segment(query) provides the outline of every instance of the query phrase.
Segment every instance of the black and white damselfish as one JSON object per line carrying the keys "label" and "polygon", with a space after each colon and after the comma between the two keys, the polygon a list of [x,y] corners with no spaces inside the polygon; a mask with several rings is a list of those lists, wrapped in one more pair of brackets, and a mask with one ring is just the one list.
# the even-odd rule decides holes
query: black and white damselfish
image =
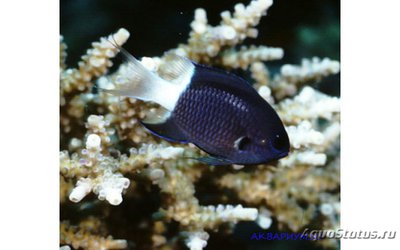
{"label": "black and white damselfish", "polygon": [[168,60],[168,72],[178,77],[171,81],[167,81],[147,69],[135,58],[124,49],[114,44],[122,53],[128,65],[127,81],[116,89],[103,91],[120,96],[124,96],[157,103],[163,107],[162,112],[141,122],[152,133],[167,140],[182,143],[192,143],[210,155],[206,157],[198,159],[211,165],[221,165],[238,164],[242,165],[266,163],[287,156],[290,148],[289,139],[282,122],[275,111],[257,92],[247,81],[235,75],[222,70],[198,64],[184,57],[178,56],[171,53],[167,54]]}

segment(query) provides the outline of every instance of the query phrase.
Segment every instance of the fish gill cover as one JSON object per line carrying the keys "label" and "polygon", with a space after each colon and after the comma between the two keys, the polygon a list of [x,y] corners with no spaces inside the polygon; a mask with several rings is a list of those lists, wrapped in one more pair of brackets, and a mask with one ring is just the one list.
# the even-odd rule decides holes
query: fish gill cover
{"label": "fish gill cover", "polygon": [[[121,46],[129,40],[130,32],[123,28],[94,42],[75,68],[67,66],[67,46],[62,35],[60,39],[60,129],[61,133],[60,170],[60,247],[64,249],[154,249],[219,249],[223,247],[232,249],[277,247],[276,242],[250,242],[252,233],[264,230],[287,232],[300,232],[306,228],[325,229],[336,229],[339,225],[340,208],[339,203],[339,174],[340,98],[319,91],[323,79],[339,72],[339,62],[328,58],[304,58],[297,64],[280,64],[272,61],[284,58],[283,48],[260,45],[242,45],[263,32],[256,28],[261,19],[273,10],[272,0],[254,0],[246,5],[237,3],[232,11],[222,11],[219,25],[209,24],[206,9],[195,9],[188,40],[171,49],[161,46],[168,52],[159,56],[142,56],[139,61],[149,70],[166,80],[173,80],[175,76],[168,73],[169,52],[186,57],[196,62],[225,69],[246,77],[256,90],[278,113],[290,138],[291,150],[288,156],[276,162],[251,166],[210,166],[194,159],[207,155],[194,146],[165,141],[148,132],[139,122],[150,115],[159,113],[159,105],[130,98],[119,98],[97,90],[124,84],[124,78],[130,67],[124,62],[112,71],[113,61],[119,50],[109,42],[113,40]],[[285,248],[311,248],[338,249],[338,240],[324,239],[311,242],[279,243]],[[313,37],[307,28],[301,28],[300,36]],[[141,40],[140,36],[134,35],[133,40]],[[239,221],[254,221],[247,224]]]}

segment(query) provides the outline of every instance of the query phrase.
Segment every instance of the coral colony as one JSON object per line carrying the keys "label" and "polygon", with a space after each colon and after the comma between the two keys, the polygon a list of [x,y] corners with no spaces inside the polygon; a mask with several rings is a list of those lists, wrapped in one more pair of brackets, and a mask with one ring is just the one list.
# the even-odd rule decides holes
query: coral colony
{"label": "coral colony", "polygon": [[[114,39],[117,44],[122,45],[129,39],[129,32],[123,28],[93,44],[76,68],[68,68],[65,63],[67,45],[60,38],[60,74],[61,144],[63,149],[60,153],[60,196],[61,210],[76,209],[76,205],[99,207],[94,214],[74,212],[76,218],[63,218],[60,224],[60,249],[126,249],[130,240],[120,239],[118,235],[111,235],[109,228],[117,226],[104,219],[109,213],[110,206],[121,206],[130,199],[147,199],[145,192],[136,187],[140,185],[157,186],[161,202],[153,216],[145,216],[140,226],[143,238],[147,238],[147,248],[176,249],[182,244],[193,250],[206,248],[211,233],[225,227],[219,233],[230,235],[238,221],[254,221],[265,231],[275,222],[278,229],[296,233],[305,228],[317,225],[319,229],[336,229],[339,225],[339,171],[340,99],[322,93],[307,84],[314,82],[339,71],[339,62],[324,58],[303,59],[300,65],[283,65],[279,73],[271,75],[263,62],[280,59],[284,56],[283,49],[264,46],[237,47],[247,38],[256,38],[258,33],[256,26],[272,4],[272,0],[252,0],[248,6],[236,4],[233,12],[225,11],[221,13],[221,23],[217,26],[208,25],[205,9],[196,9],[188,42],[168,51],[197,62],[229,70],[239,68],[250,71],[253,85],[261,96],[271,104],[282,119],[291,142],[290,155],[274,163],[275,167],[265,164],[247,168],[239,165],[213,167],[192,159],[206,154],[191,144],[172,143],[153,136],[138,122],[150,114],[157,114],[158,105],[129,98],[121,98],[99,91],[92,91],[97,87],[109,89],[124,83],[128,65],[122,64],[115,73],[107,74],[118,51],[108,40]],[[168,72],[168,56],[141,58],[141,62],[147,69],[168,80],[179,77]],[[195,193],[205,175],[210,179],[205,184],[214,183],[220,201],[209,205],[202,205]],[[330,239],[314,241],[326,248],[337,249],[337,241]],[[234,199],[225,193],[227,189],[237,194]],[[179,229],[171,229],[172,222]]]}

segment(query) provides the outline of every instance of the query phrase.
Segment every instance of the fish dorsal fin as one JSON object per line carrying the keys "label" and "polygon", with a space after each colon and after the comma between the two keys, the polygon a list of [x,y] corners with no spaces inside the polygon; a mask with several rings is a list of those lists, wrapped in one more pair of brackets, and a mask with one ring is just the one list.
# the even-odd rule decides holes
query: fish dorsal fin
{"label": "fish dorsal fin", "polygon": [[157,136],[170,141],[175,142],[185,143],[189,142],[187,137],[179,128],[175,123],[173,119],[167,119],[165,122],[161,123],[146,123],[145,121],[141,121],[142,125],[152,133]]}
{"label": "fish dorsal fin", "polygon": [[[173,111],[181,93],[185,90],[190,80],[191,76],[187,83],[181,81],[179,84],[173,83],[163,79],[147,69],[137,59],[124,49],[118,45],[113,43],[110,41],[123,55],[125,63],[121,67],[119,71],[118,81],[116,84],[115,89],[103,89],[104,92],[120,96],[125,96],[147,101],[151,101],[159,104],[168,110]],[[185,73],[187,77],[189,72],[182,71],[183,67],[187,67],[187,62],[182,61],[176,64],[171,70],[178,72]],[[193,67],[192,73],[193,75],[194,68]]]}
{"label": "fish dorsal fin", "polygon": [[234,74],[218,68],[212,67],[205,65],[195,63],[196,73],[192,80],[192,84],[196,85],[197,84],[203,84],[206,82],[212,85],[217,88],[221,88],[233,92],[238,95],[245,95],[249,98],[254,97],[254,95],[260,96],[259,95],[252,85],[247,81],[241,77]]}

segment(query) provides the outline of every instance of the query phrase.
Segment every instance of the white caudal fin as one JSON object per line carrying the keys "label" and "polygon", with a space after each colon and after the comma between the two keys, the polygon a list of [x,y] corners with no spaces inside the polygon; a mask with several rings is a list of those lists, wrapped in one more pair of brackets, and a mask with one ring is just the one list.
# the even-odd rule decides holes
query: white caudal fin
{"label": "white caudal fin", "polygon": [[194,67],[193,63],[188,59],[184,57],[180,56],[177,55],[171,52],[166,52],[163,58],[164,60],[164,66],[162,71],[164,77],[164,74],[167,79],[174,79],[171,82],[184,85],[185,83],[190,82],[192,75],[193,75]]}
{"label": "white caudal fin", "polygon": [[166,81],[147,69],[134,57],[121,47],[113,43],[114,46],[118,48],[124,57],[127,67],[126,71],[120,77],[123,79],[122,84],[118,84],[115,89],[109,90],[103,90],[114,95],[131,97],[145,101],[151,101],[159,104],[168,110],[173,111],[181,93],[184,91],[189,84],[194,71],[194,65],[188,59],[177,56],[169,56],[174,59],[170,66],[167,66],[169,73],[177,77],[175,81]]}

